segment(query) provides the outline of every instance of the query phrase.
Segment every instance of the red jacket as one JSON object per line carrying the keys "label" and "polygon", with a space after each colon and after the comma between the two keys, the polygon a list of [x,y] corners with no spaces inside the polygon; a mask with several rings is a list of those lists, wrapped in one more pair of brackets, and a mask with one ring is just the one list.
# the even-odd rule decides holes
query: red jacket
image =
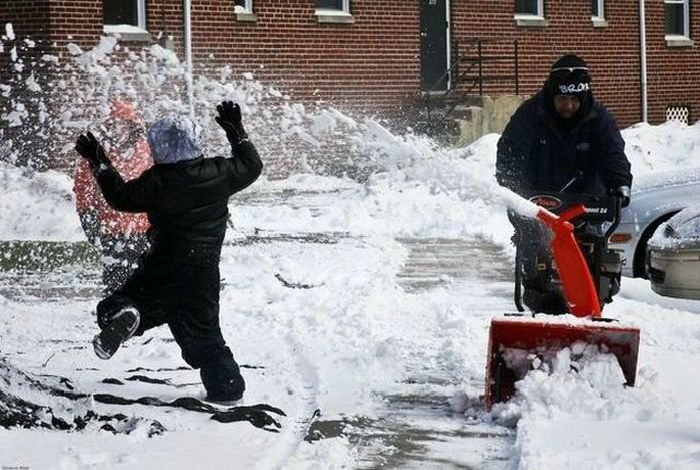
{"label": "red jacket", "polygon": [[[73,190],[76,198],[76,208],[79,214],[94,210],[99,226],[100,235],[117,236],[127,236],[133,234],[144,234],[150,225],[145,213],[139,213],[117,212],[109,207],[100,190],[87,160],[81,158],[75,173]],[[147,140],[143,139],[137,142],[132,152],[113,154],[108,155],[113,164],[119,172],[127,180],[136,178],[153,165]]]}

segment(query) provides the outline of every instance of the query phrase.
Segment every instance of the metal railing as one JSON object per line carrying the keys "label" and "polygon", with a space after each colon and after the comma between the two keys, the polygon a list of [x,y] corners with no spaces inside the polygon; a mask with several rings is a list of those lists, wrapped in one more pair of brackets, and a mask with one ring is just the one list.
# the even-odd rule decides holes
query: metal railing
{"label": "metal railing", "polygon": [[[519,95],[520,82],[519,69],[519,48],[517,39],[498,39],[468,38],[460,42],[456,40],[452,41],[452,48],[451,65],[445,72],[425,93],[426,107],[430,119],[437,109],[443,110],[440,114],[442,119],[449,117],[456,107],[467,102],[472,97],[483,97],[485,86],[496,84],[506,88],[508,84],[513,83],[515,95]],[[447,80],[447,87],[443,91],[441,87]]]}

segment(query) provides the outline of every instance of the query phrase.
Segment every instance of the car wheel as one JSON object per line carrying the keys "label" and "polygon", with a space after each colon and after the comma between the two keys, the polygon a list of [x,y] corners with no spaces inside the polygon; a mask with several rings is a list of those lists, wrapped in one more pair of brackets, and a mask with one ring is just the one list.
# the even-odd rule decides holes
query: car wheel
{"label": "car wheel", "polygon": [[648,276],[646,271],[648,250],[647,249],[647,243],[658,227],[680,211],[676,211],[664,215],[655,220],[642,234],[635,250],[633,265],[633,276],[648,279]]}

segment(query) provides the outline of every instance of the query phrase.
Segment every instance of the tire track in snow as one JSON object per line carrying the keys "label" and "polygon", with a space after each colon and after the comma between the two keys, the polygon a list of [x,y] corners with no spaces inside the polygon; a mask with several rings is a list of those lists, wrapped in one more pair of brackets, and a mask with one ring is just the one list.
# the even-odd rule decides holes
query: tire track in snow
{"label": "tire track in snow", "polygon": [[291,430],[283,429],[279,444],[270,453],[271,457],[260,464],[260,468],[285,468],[294,458],[307,435],[314,419],[319,413],[318,397],[319,391],[319,377],[316,369],[303,352],[304,348],[300,341],[289,334],[286,343],[287,357],[294,357],[293,364],[297,376],[300,380],[296,383],[300,385],[294,389],[297,398],[298,412],[293,416],[288,416],[292,420]]}

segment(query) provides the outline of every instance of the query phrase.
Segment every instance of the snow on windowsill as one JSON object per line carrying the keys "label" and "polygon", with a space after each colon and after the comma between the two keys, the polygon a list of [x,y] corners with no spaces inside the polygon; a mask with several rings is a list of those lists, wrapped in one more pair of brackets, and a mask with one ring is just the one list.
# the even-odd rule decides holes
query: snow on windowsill
{"label": "snow on windowsill", "polygon": [[116,37],[119,39],[127,41],[151,41],[151,34],[145,29],[132,25],[122,24],[120,25],[104,25],[103,30],[106,35]]}
{"label": "snow on windowsill", "polygon": [[591,19],[593,27],[595,28],[599,28],[608,27],[608,22],[602,17],[592,17]]}
{"label": "snow on windowsill", "polygon": [[257,22],[257,16],[251,11],[237,4],[234,8],[234,12],[236,15],[236,20],[243,22]]}
{"label": "snow on windowsill", "polygon": [[247,12],[244,12],[240,13],[236,13],[236,19],[237,21],[246,22],[255,22],[257,21],[257,17],[255,14]]}
{"label": "snow on windowsill", "polygon": [[339,10],[327,9],[316,9],[315,12],[319,23],[340,23],[351,24],[355,22],[353,17],[350,13]]}
{"label": "snow on windowsill", "polygon": [[531,27],[544,27],[548,25],[547,20],[543,17],[538,15],[526,14],[515,14],[514,19],[516,23],[516,26]]}
{"label": "snow on windowsill", "polygon": [[694,41],[686,36],[676,35],[666,35],[665,38],[667,47],[689,47],[694,45]]}

